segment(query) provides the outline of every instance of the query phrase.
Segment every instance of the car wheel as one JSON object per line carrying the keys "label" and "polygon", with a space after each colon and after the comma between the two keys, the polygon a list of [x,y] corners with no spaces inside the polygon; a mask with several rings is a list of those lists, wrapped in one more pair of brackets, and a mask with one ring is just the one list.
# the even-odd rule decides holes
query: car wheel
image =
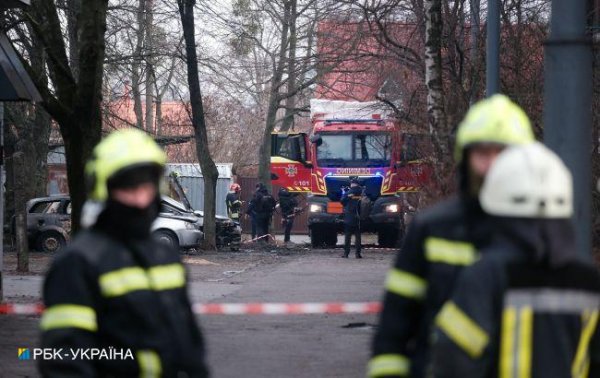
{"label": "car wheel", "polygon": [[173,232],[165,230],[158,230],[153,233],[153,238],[161,244],[176,250],[179,250],[179,242],[177,236]]}
{"label": "car wheel", "polygon": [[60,233],[53,231],[48,231],[43,233],[38,237],[37,242],[37,247],[40,251],[49,253],[50,252],[55,252],[66,245],[66,241],[64,237]]}

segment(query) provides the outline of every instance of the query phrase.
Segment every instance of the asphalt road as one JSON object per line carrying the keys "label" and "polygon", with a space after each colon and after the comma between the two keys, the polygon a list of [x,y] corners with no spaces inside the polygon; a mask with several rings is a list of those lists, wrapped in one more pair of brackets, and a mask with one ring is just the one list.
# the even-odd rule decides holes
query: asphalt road
{"label": "asphalt road", "polygon": [[[199,319],[209,349],[207,358],[213,377],[364,377],[376,315],[203,315]],[[190,294],[194,302],[231,303],[280,302],[359,302],[380,300],[385,274],[396,252],[387,250],[365,250],[361,260],[338,258],[342,250],[313,251],[306,248],[284,249],[268,248],[234,253],[217,253],[192,255],[184,258],[191,275]],[[18,361],[16,348],[38,346],[37,325],[39,318],[28,316],[12,316],[0,315],[0,377],[38,377],[34,361]],[[7,301],[25,302],[37,299],[40,276],[9,276],[5,280],[10,288]]]}

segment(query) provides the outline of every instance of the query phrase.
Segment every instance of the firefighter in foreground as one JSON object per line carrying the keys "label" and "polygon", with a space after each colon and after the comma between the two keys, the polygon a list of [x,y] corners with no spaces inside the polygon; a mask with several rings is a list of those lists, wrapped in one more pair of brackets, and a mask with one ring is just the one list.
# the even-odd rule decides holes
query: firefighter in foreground
{"label": "firefighter in foreground", "polygon": [[511,148],[502,153],[492,167],[481,191],[480,199],[483,210],[492,215],[495,228],[494,239],[476,263],[465,269],[457,281],[453,296],[442,308],[436,319],[437,330],[432,354],[434,377],[441,377],[600,377],[600,333],[598,327],[600,308],[600,274],[595,267],[578,259],[576,255],[574,230],[571,222],[573,193],[571,175],[558,156],[538,142],[530,145]]}
{"label": "firefighter in foreground", "polygon": [[350,180],[350,188],[344,188],[341,198],[341,202],[343,206],[344,224],[344,251],[341,257],[348,258],[350,252],[351,240],[353,234],[355,237],[355,249],[356,247],[355,257],[358,259],[362,258],[361,251],[361,242],[360,215],[360,206],[363,189],[360,185],[358,179],[354,178]]}
{"label": "firefighter in foreground", "polygon": [[136,129],[116,131],[105,139],[94,149],[93,156],[86,166],[90,187],[89,198],[103,204],[94,226],[89,229],[81,231],[69,245],[57,255],[45,279],[43,293],[46,309],[41,320],[42,348],[85,351],[93,348],[105,354],[92,359],[73,356],[40,362],[42,376],[52,377],[77,376],[146,377],[175,376],[206,377],[208,373],[204,361],[204,347],[202,334],[196,322],[187,293],[186,272],[177,252],[154,242],[150,235],[150,228],[160,209],[159,185],[166,160],[165,154],[151,138]]}
{"label": "firefighter in foreground", "polygon": [[489,167],[498,154],[508,145],[531,143],[534,139],[529,120],[525,113],[505,96],[495,95],[476,104],[470,109],[458,129],[455,148],[455,157],[458,167],[459,193],[415,217],[409,227],[403,247],[386,279],[383,307],[373,345],[373,356],[368,365],[368,376],[373,377],[423,377],[428,363],[433,319],[445,301],[450,297],[455,279],[464,267],[473,263],[478,257],[477,251],[488,243],[492,231],[489,225],[488,217],[481,208],[477,196]]}
{"label": "firefighter in foreground", "polygon": [[236,222],[240,223],[240,215],[242,206],[242,202],[240,197],[241,193],[241,187],[238,183],[234,183],[230,185],[230,190],[226,197],[226,205],[229,218]]}

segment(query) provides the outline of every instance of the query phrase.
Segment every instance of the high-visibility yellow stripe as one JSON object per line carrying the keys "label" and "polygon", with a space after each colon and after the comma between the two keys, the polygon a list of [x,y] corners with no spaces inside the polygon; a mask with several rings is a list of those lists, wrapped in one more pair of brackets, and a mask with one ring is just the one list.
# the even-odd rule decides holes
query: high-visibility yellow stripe
{"label": "high-visibility yellow stripe", "polygon": [[489,336],[480,326],[465,313],[453,302],[449,301],[443,307],[436,319],[436,324],[449,338],[466,352],[471,358],[477,358],[481,356],[489,341]]}
{"label": "high-visibility yellow stripe", "polygon": [[533,311],[531,307],[525,307],[519,310],[519,322],[518,367],[518,378],[531,378],[532,349],[533,317]]}
{"label": "high-visibility yellow stripe", "polygon": [[113,297],[123,295],[133,291],[150,289],[150,282],[146,273],[141,267],[130,267],[121,269],[100,275],[99,282],[102,294],[107,297]]}
{"label": "high-visibility yellow stripe", "polygon": [[594,333],[597,326],[599,315],[599,311],[585,311],[582,317],[582,329],[580,338],[575,357],[572,366],[572,378],[586,377],[589,370],[589,357],[588,348],[591,338]]}
{"label": "high-visibility yellow stripe", "polygon": [[124,268],[101,275],[99,281],[102,294],[107,297],[114,297],[124,295],[131,292],[141,290],[165,290],[178,288],[185,286],[185,270],[182,264],[176,263],[174,264],[155,266],[146,271],[140,267],[134,267]]}
{"label": "high-visibility yellow stripe", "polygon": [[516,309],[513,307],[506,307],[503,312],[501,331],[500,362],[500,371],[499,378],[510,378],[513,376],[514,364],[515,364],[513,351],[516,346],[515,343],[515,327],[517,322]]}
{"label": "high-visibility yellow stripe", "polygon": [[41,319],[40,327],[44,331],[63,328],[78,328],[90,331],[92,332],[97,331],[97,326],[96,313],[93,308],[85,306],[70,304],[63,304],[51,306],[45,310]]}
{"label": "high-visibility yellow stripe", "polygon": [[428,261],[436,263],[443,263],[453,265],[470,265],[476,261],[477,257],[476,250],[473,244],[459,241],[454,241],[440,238],[430,237],[425,240],[425,254]]}
{"label": "high-visibility yellow stripe", "polygon": [[371,378],[385,376],[408,376],[410,367],[410,361],[406,356],[399,354],[384,354],[373,357],[369,362],[367,368],[367,376]]}
{"label": "high-visibility yellow stripe", "polygon": [[140,370],[140,378],[149,378],[160,377],[162,374],[162,367],[161,363],[160,358],[156,352],[152,350],[141,350],[136,352],[137,359]]}
{"label": "high-visibility yellow stripe", "polygon": [[393,269],[389,271],[385,284],[385,289],[399,295],[415,299],[422,299],[425,295],[427,287],[426,281],[420,277],[402,270]]}
{"label": "high-visibility yellow stripe", "polygon": [[169,265],[156,266],[149,269],[149,275],[151,279],[152,287],[155,290],[165,290],[183,287],[185,283],[185,270],[182,264],[177,263]]}
{"label": "high-visibility yellow stripe", "polygon": [[271,156],[270,161],[272,163],[300,163],[297,161],[293,160],[279,156]]}

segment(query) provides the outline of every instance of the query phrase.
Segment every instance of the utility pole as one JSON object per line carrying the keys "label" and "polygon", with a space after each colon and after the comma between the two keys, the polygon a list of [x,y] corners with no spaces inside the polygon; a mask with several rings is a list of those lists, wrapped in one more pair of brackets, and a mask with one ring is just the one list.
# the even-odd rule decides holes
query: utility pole
{"label": "utility pole", "polygon": [[4,297],[3,284],[3,259],[4,249],[3,245],[4,235],[4,205],[5,201],[4,184],[5,180],[4,157],[4,102],[0,101],[0,301],[2,301]]}
{"label": "utility pole", "polygon": [[500,91],[500,60],[499,56],[500,38],[500,0],[488,0],[487,31],[486,54],[486,97],[492,96]]}
{"label": "utility pole", "polygon": [[[470,0],[471,26],[471,46],[470,59],[474,67],[477,67],[478,63],[478,51],[480,31],[480,0]],[[480,78],[477,69],[473,69],[472,86],[470,97],[470,105],[473,105],[477,100]]]}
{"label": "utility pole", "polygon": [[591,170],[592,136],[591,124],[592,76],[592,51],[590,38],[586,36],[587,22],[587,0],[552,0],[551,31],[545,46],[544,64],[545,68],[544,121],[544,142],[560,156],[572,173],[574,184],[574,223],[577,240],[577,249],[580,256],[591,257]]}

